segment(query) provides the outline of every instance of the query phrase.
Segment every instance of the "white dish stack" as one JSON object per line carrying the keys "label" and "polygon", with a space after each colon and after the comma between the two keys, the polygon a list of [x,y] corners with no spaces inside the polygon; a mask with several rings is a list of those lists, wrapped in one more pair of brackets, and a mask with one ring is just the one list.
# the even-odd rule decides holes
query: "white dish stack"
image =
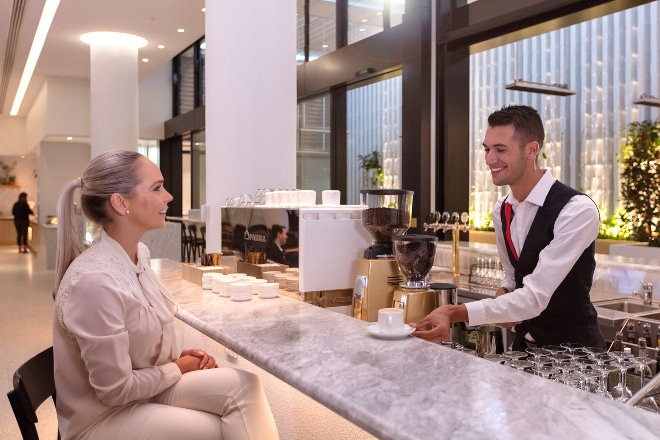
{"label": "white dish stack", "polygon": [[269,282],[265,279],[255,279],[251,281],[252,283],[252,291],[253,295],[258,295],[259,292],[258,287],[261,283],[262,284]]}
{"label": "white dish stack", "polygon": [[238,280],[232,277],[226,276],[225,277],[219,278],[214,279],[213,293],[217,293],[221,296],[226,297],[230,297],[230,293],[229,286],[233,283]]}
{"label": "white dish stack", "polygon": [[258,297],[264,299],[277,298],[279,295],[279,283],[261,283],[256,285],[258,290]]}
{"label": "white dish stack", "polygon": [[281,271],[266,271],[262,273],[263,277],[263,279],[267,280],[269,282],[275,282],[275,276],[282,273]]}
{"label": "white dish stack", "polygon": [[229,285],[230,295],[231,300],[236,301],[247,301],[252,299],[252,283],[249,281],[237,281],[239,282],[234,282]]}

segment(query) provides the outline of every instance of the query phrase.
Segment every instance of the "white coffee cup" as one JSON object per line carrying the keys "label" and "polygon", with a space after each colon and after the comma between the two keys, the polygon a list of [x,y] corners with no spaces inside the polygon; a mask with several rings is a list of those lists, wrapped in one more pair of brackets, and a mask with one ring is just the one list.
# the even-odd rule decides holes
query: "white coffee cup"
{"label": "white coffee cup", "polygon": [[340,196],[341,194],[339,190],[322,190],[322,204],[328,206],[340,206]]}
{"label": "white coffee cup", "polygon": [[393,333],[394,332],[402,332],[404,329],[404,313],[403,309],[395,308],[386,308],[378,310],[378,329],[383,332]]}

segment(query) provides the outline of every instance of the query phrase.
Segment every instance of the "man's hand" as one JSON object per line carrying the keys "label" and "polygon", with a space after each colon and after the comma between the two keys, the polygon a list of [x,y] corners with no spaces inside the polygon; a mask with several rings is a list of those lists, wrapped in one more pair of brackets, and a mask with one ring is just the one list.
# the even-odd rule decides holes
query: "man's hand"
{"label": "man's hand", "polygon": [[447,305],[435,309],[424,318],[416,323],[409,324],[416,329],[413,335],[426,340],[433,341],[445,341],[449,339],[450,325],[455,322],[464,322],[468,320],[467,311],[465,305]]}

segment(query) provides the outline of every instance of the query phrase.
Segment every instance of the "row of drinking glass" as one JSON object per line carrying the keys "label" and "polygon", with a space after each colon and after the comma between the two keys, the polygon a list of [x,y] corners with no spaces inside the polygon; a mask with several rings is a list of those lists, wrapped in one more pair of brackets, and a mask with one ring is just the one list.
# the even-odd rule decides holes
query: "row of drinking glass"
{"label": "row of drinking glass", "polygon": [[501,281],[504,277],[504,273],[499,258],[496,256],[479,256],[474,259],[470,267],[470,275],[469,282],[475,284],[483,285],[488,287],[499,288]]}
{"label": "row of drinking glass", "polygon": [[[656,363],[655,359],[647,358],[643,352],[641,356],[635,356],[630,350],[618,351],[608,351],[604,348],[594,347],[585,347],[581,345],[572,343],[563,343],[558,346],[552,345],[539,348],[529,348],[525,351],[507,351],[501,354],[486,354],[486,359],[520,370],[529,371],[536,375],[622,402],[626,401],[633,395],[626,382],[628,370],[633,369],[640,374],[640,388],[644,383],[645,378],[651,375],[651,366]],[[647,396],[635,406],[658,413],[659,409],[658,404],[652,396]],[[617,385],[608,390],[608,381],[610,374],[618,371],[619,380]]]}

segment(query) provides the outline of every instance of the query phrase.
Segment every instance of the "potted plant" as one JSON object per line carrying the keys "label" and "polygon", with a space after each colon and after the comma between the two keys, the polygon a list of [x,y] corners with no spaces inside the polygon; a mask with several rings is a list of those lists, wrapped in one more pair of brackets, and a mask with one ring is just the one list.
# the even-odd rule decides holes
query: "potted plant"
{"label": "potted plant", "polygon": [[11,185],[15,184],[16,176],[11,174],[15,167],[17,163],[10,165],[1,160],[0,161],[0,169],[2,169],[4,176],[0,180],[0,184]]}
{"label": "potted plant", "polygon": [[381,158],[380,154],[376,149],[369,154],[363,155],[358,155],[359,166],[363,171],[363,188],[367,189],[378,188],[382,187],[384,178],[383,170],[381,164]]}
{"label": "potted plant", "polygon": [[626,133],[626,144],[620,147],[620,152],[617,159],[623,165],[621,173],[621,194],[623,202],[623,210],[621,214],[621,219],[630,226],[631,234],[636,241],[647,242],[649,246],[660,247],[660,122],[647,121],[633,122],[628,125]]}

